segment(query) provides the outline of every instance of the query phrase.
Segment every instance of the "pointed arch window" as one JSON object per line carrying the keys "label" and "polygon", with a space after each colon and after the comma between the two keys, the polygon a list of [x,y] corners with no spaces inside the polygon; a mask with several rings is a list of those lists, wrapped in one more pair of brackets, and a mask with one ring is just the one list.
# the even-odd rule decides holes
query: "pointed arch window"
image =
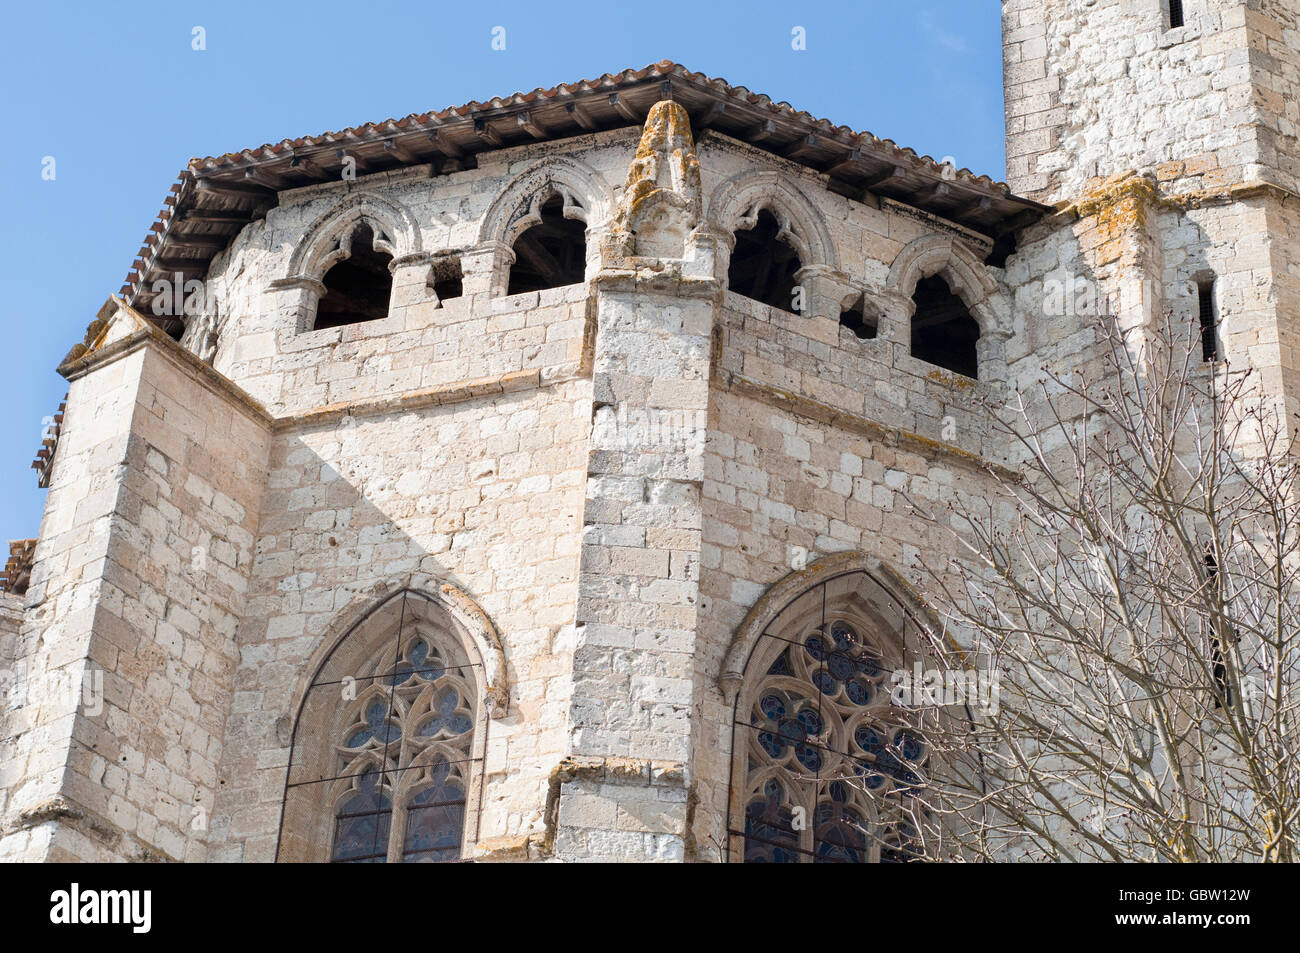
{"label": "pointed arch window", "polygon": [[528,216],[534,220],[513,243],[515,260],[509,271],[507,294],[512,295],[581,283],[585,279],[586,257],[586,226],[581,205],[565,192],[552,187],[548,195],[537,196]]}
{"label": "pointed arch window", "polygon": [[342,236],[334,256],[335,261],[321,278],[325,291],[318,304],[313,328],[322,329],[381,319],[388,315],[392,288],[391,261],[391,242],[366,219],[360,219],[351,231]]}
{"label": "pointed arch window", "polygon": [[278,858],[282,860],[324,860],[347,863],[460,861],[481,785],[485,734],[482,663],[469,648],[455,618],[435,600],[416,592],[404,592],[383,603],[353,627],[324,662],[308,690],[293,733]]}
{"label": "pointed arch window", "polygon": [[981,328],[960,297],[953,293],[946,280],[940,274],[918,280],[913,297],[915,309],[911,324],[911,355],[919,359],[973,379],[978,378],[978,342]]}
{"label": "pointed arch window", "polygon": [[911,621],[896,600],[865,571],[852,571],[830,578],[794,598],[765,629],[752,652],[736,699],[729,837],[730,859],[748,862],[900,862],[921,859],[927,830],[933,826],[924,798],[930,770],[930,750],[914,714],[892,703],[890,673],[905,664],[905,630]]}
{"label": "pointed arch window", "polygon": [[791,242],[789,229],[768,207],[759,207],[742,219],[735,233],[735,247],[731,254],[728,269],[728,287],[731,291],[791,313],[798,313],[800,301],[796,296],[797,276],[803,265],[797,251]]}

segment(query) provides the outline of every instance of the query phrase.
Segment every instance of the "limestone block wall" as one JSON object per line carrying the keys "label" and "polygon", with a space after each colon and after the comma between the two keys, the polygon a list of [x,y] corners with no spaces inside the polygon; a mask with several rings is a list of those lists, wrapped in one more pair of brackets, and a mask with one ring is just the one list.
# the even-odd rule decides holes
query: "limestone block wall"
{"label": "limestone block wall", "polygon": [[1300,192],[1300,56],[1300,6],[1292,0],[1263,0],[1258,11],[1250,9],[1245,10],[1246,25],[1251,32],[1250,54],[1256,101],[1259,105],[1259,124],[1256,128],[1261,147],[1261,158],[1265,168],[1261,177],[1294,192]]}
{"label": "limestone block wall", "polygon": [[[112,851],[192,859],[267,861],[274,859],[296,703],[313,660],[338,624],[394,587],[454,585],[477,602],[500,634],[510,688],[509,709],[488,721],[482,808],[470,839],[471,855],[492,859],[550,852],[563,859],[706,858],[724,832],[731,715],[717,683],[722,658],[745,611],[802,557],[860,549],[910,574],[952,556],[953,545],[910,515],[906,499],[939,507],[959,494],[986,495],[980,461],[1015,462],[988,427],[989,407],[1039,359],[1085,359],[1079,319],[1038,320],[1046,274],[1086,260],[1096,226],[1061,221],[1033,232],[1004,270],[983,265],[988,240],[889,200],[854,202],[826,190],[824,177],[712,132],[699,145],[704,210],[686,260],[603,261],[602,242],[635,141],[631,130],[485,154],[478,169],[431,178],[427,167],[287,192],[264,221],[249,226],[214,265],[209,321],[220,329],[214,372],[166,350],[137,368],[132,355],[79,379],[105,382],[69,405],[115,407],[109,382],[119,365],[137,374],[93,459],[74,441],[59,465],[106,482],[106,497],[54,491],[33,579],[37,619],[51,599],[84,600],[96,611],[65,651],[121,674],[107,680],[113,737],[85,756],[69,712],[50,712],[73,766],[50,783],[122,832]],[[383,223],[396,254],[391,315],[379,321],[316,332],[305,327],[319,264],[348,223],[363,214]],[[550,175],[588,217],[587,281],[538,293],[505,296],[509,237]],[[791,227],[812,312],[796,316],[724,290],[731,232],[756,203],[771,204]],[[981,381],[959,377],[910,357],[907,322],[916,278],[942,272],[981,321]],[[466,294],[439,302],[427,280],[439,255],[460,255]],[[80,596],[70,563],[94,524],[109,535]],[[839,308],[861,297],[881,334],[863,341],[838,325]],[[207,575],[185,581],[179,556],[203,550]],[[57,849],[96,857],[92,834]],[[9,777],[36,776],[15,753]],[[72,829],[56,820],[21,836]],[[197,321],[182,344],[201,350]],[[143,409],[166,403],[162,426]],[[199,807],[207,828],[187,826]]]}
{"label": "limestone block wall", "polygon": [[718,683],[728,649],[746,613],[769,587],[821,556],[858,549],[886,562],[924,590],[923,564],[939,571],[958,550],[950,536],[927,525],[912,514],[913,504],[942,515],[941,525],[952,526],[944,507],[960,493],[973,500],[988,495],[992,479],[971,465],[972,459],[922,446],[900,447],[883,437],[801,415],[783,401],[716,389],[711,393],[709,447],[705,462],[699,625],[694,675],[695,819],[693,842],[699,860],[721,860],[725,846],[733,712]]}
{"label": "limestone block wall", "polygon": [[1185,0],[1186,25],[1167,30],[1164,0],[1007,0],[1003,3],[1008,182],[1016,193],[1050,202],[1072,197],[1089,177],[1110,175],[1132,168],[1161,171],[1174,191],[1220,188],[1244,181],[1267,180],[1295,189],[1294,131],[1296,78],[1295,5],[1287,0],[1258,5],[1238,0]]}
{"label": "limestone block wall", "polygon": [[20,763],[9,766],[3,854],[30,859],[206,859],[206,828],[218,788],[224,718],[233,687],[235,629],[242,616],[270,434],[266,416],[174,347],[138,331],[135,346],[99,360],[73,381],[66,424],[36,555],[23,638],[27,643],[27,677],[33,688],[14,725]]}
{"label": "limestone block wall", "polygon": [[987,435],[987,401],[998,395],[1000,381],[974,380],[921,361],[910,354],[907,337],[860,339],[836,322],[794,315],[730,292],[719,318],[719,371],[725,381],[740,387],[794,395],[895,431],[953,445],[975,455],[1000,461],[1006,449]]}
{"label": "limestone block wall", "polygon": [[101,581],[109,549],[109,528],[113,519],[144,355],[139,351],[103,371],[72,382],[61,438],[61,451],[54,467],[28,592],[30,607],[19,638],[24,704],[4,712],[4,736],[13,740],[6,745],[4,835],[0,842],[0,853],[8,859],[44,859],[59,829],[58,814],[39,809],[57,804],[67,768],[81,690],[86,671]]}
{"label": "limestone block wall", "polygon": [[[1291,420],[1300,410],[1300,328],[1296,319],[1300,312],[1300,201],[1272,197],[1256,204],[1256,210],[1262,208],[1271,240],[1264,245],[1270,262],[1268,283],[1262,282],[1260,269],[1240,270],[1232,288],[1243,300],[1243,308],[1250,316],[1240,329],[1246,345],[1256,342],[1262,343],[1277,334],[1285,393],[1286,419]],[[1231,347],[1233,328],[1228,315],[1228,339]]]}
{"label": "limestone block wall", "polygon": [[[714,288],[701,298],[670,274],[621,286],[591,257],[599,246],[602,185],[574,179],[574,192],[588,207],[589,283],[524,295],[504,296],[502,245],[487,226],[526,195],[539,148],[506,150],[474,171],[431,179],[418,172],[289,192],[263,225],[249,226],[218,266],[223,327],[215,365],[260,396],[278,416],[249,606],[238,637],[240,655],[211,839],[219,859],[270,860],[274,854],[295,692],[324,633],[344,613],[396,579],[448,580],[474,597],[501,632],[514,692],[511,713],[489,725],[486,797],[473,852],[489,856],[550,832],[556,856],[586,860],[624,854],[676,859],[699,851],[687,824],[690,784],[702,756],[713,795],[720,782],[708,753],[716,709],[699,718],[706,666],[719,659],[734,610],[699,621],[704,506],[733,506],[761,569],[740,570],[751,550],[726,555],[745,593],[722,586],[737,608],[780,575],[793,539],[817,553],[869,544],[902,563],[928,542],[893,509],[901,489],[937,500],[954,478],[948,462],[1000,455],[986,434],[983,403],[998,391],[1006,312],[987,307],[990,381],[974,382],[922,363],[907,354],[908,285],[894,265],[905,258],[912,278],[946,263],[954,241],[980,249],[978,236],[890,203],[853,202],[824,190],[821,177],[722,136],[708,133],[701,145],[704,187],[722,237],[753,201],[776,201],[798,234],[816,313],[798,317]],[[302,331],[303,284],[281,281],[333,216],[400,203],[417,225],[403,239],[389,318],[341,329]],[[736,457],[705,456],[704,411],[720,387],[724,418],[734,409],[746,420],[779,390],[779,440],[741,445]],[[422,254],[461,249],[466,294],[445,303],[428,300],[412,250],[418,233]],[[623,134],[571,141],[567,155],[617,182],[632,145]],[[862,342],[838,326],[838,308],[861,294],[881,324],[881,339]],[[973,267],[984,276],[954,289],[984,306],[997,293],[994,268]],[[713,531],[717,572],[730,530]],[[863,445],[859,455],[829,449],[848,438]],[[509,394],[485,397],[491,381],[508,381]],[[725,279],[725,249],[707,277]],[[697,625],[710,632],[707,650],[695,647]]]}
{"label": "limestone block wall", "polygon": [[575,860],[607,860],[630,856],[677,861],[685,855],[687,782],[692,758],[690,717],[691,673],[696,646],[703,464],[713,323],[718,286],[712,279],[692,281],[603,272],[598,280],[599,327],[593,373],[596,421],[587,468],[582,561],[577,610],[578,642],[574,657],[569,774],[563,782],[555,843],[557,857]]}
{"label": "limestone block wall", "polygon": [[271,444],[268,482],[255,549],[249,604],[236,638],[235,691],[225,722],[225,756],[220,767],[221,787],[211,833],[214,860],[274,860],[295,702],[314,652],[337,619],[397,582],[425,589],[448,581],[474,598],[501,634],[511,693],[508,715],[488,723],[486,785],[477,839],[470,840],[476,854],[516,848],[530,835],[541,834],[551,771],[564,754],[573,651],[580,531],[591,401],[590,382],[578,380],[467,401],[337,418],[281,430]]}
{"label": "limestone block wall", "polygon": [[[555,176],[571,195],[588,227],[588,261],[595,260],[595,235],[613,212],[613,183],[621,181],[636,144],[637,129],[626,129],[482,154],[476,169],[435,176],[427,165],[284,191],[265,219],[245,227],[229,249],[214,260],[207,282],[206,316],[220,331],[214,366],[278,414],[339,402],[533,369],[548,378],[570,371],[582,350],[585,294],[572,288],[505,296],[512,241],[518,226],[517,207]],[[392,306],[388,318],[341,328],[309,329],[328,255],[341,229],[363,213],[389,231],[394,254]],[[441,302],[433,291],[432,265],[449,256],[460,259],[464,295]],[[204,322],[193,320],[184,343],[197,351]]]}
{"label": "limestone block wall", "polygon": [[10,792],[20,780],[18,772],[20,768],[16,734],[11,734],[9,724],[13,711],[21,706],[25,698],[25,680],[28,650],[26,644],[20,637],[24,616],[24,598],[11,593],[0,593],[0,817],[5,816],[6,805]]}

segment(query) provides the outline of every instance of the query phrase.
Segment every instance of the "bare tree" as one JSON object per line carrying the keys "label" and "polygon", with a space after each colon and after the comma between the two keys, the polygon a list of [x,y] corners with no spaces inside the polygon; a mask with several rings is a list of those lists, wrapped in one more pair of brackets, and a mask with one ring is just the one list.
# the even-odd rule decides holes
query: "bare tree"
{"label": "bare tree", "polygon": [[1001,859],[1132,861],[1296,861],[1300,766],[1297,761],[1300,545],[1296,447],[1276,399],[1265,394],[1258,374],[1202,361],[1198,342],[1164,320],[1133,331],[1107,315],[1097,320],[1098,349],[1090,373],[1045,377],[1032,393],[1013,394],[995,416],[1008,439],[1024,453],[1016,475],[990,468],[1000,492],[987,499],[954,498],[945,510],[913,505],[916,513],[951,532],[961,557],[926,569],[940,602],[945,630],[925,634],[934,663],[949,672],[987,666],[997,677],[998,705],[968,704],[926,716],[928,783],[911,801],[926,856]]}

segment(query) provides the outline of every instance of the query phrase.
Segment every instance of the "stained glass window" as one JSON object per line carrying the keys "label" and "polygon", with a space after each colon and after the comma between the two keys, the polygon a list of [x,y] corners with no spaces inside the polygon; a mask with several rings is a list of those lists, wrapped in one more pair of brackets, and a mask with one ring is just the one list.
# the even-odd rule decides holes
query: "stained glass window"
{"label": "stained glass window", "polygon": [[858,613],[842,618],[815,595],[807,601],[815,610],[792,611],[776,621],[763,636],[756,655],[764,655],[760,676],[748,674],[737,703],[735,740],[737,768],[733,784],[743,777],[734,827],[745,862],[895,862],[921,857],[917,825],[927,815],[917,794],[925,790],[929,752],[921,732],[912,725],[908,712],[891,703],[888,669],[902,663],[896,645],[887,653],[867,635],[872,621]]}
{"label": "stained glass window", "polygon": [[[356,717],[337,749],[342,776],[359,776],[357,793],[347,793],[337,801],[333,861],[382,862],[395,855],[408,862],[434,862],[460,859],[467,791],[464,768],[471,759],[471,739],[474,722],[473,694],[468,683],[446,664],[441,653],[419,634],[406,640],[399,657],[356,703]],[[391,801],[396,793],[401,819],[393,825]],[[376,660],[376,668],[385,668],[383,657]],[[385,646],[390,659],[393,647]],[[361,843],[367,835],[371,845]]]}
{"label": "stained glass window", "polygon": [[326,657],[308,689],[294,728],[278,858],[285,860],[325,860],[344,863],[460,861],[481,783],[485,740],[483,664],[455,620],[439,601],[412,590],[398,593],[370,611],[344,635]]}

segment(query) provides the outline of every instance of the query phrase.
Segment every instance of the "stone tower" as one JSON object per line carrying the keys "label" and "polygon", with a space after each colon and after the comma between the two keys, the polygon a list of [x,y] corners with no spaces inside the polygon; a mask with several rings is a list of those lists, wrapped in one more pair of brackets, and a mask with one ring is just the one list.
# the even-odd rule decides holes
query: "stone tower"
{"label": "stone tower", "polygon": [[1259,369],[1265,385],[1293,415],[1300,406],[1295,313],[1300,306],[1300,277],[1296,273],[1300,199],[1300,3],[1290,0],[1079,0],[1003,0],[1008,182],[1018,193],[1068,209],[1101,214],[1107,228],[1102,252],[1081,275],[1101,269],[1100,281],[1120,282],[1106,258],[1120,263],[1128,281],[1142,281],[1145,292],[1127,295],[1128,307],[1145,309],[1147,316],[1163,309],[1194,325],[1199,311],[1212,311],[1222,358]]}

